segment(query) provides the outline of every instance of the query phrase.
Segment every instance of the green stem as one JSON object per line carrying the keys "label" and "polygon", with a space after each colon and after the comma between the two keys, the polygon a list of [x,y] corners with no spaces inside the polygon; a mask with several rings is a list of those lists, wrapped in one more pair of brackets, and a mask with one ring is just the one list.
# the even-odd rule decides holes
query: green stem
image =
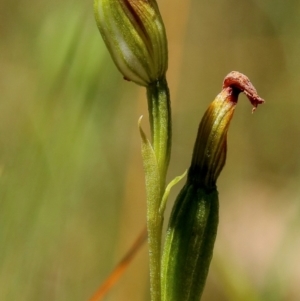
{"label": "green stem", "polygon": [[171,116],[170,99],[169,90],[165,77],[155,82],[147,87],[147,92],[149,116],[152,140],[152,145],[155,155],[156,161],[158,168],[159,180],[159,184],[156,191],[148,195],[147,216],[148,239],[149,249],[150,271],[151,301],[161,301],[161,247],[163,219],[163,213],[160,212],[160,208],[165,187],[166,179],[166,175],[170,159],[171,149]]}
{"label": "green stem", "polygon": [[165,182],[166,175],[170,159],[171,149],[172,130],[171,119],[171,114],[170,97],[168,85],[165,76],[163,78],[153,83],[147,87],[148,106],[153,148],[156,156],[159,168],[161,180],[161,185],[162,191],[164,190]]}

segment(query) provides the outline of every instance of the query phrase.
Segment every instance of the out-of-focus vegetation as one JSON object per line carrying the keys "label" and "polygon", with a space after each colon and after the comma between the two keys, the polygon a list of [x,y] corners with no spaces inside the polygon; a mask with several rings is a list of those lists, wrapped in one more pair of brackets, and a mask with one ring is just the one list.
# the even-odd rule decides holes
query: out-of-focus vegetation
{"label": "out-of-focus vegetation", "polygon": [[[147,115],[145,91],[123,80],[110,59],[98,32],[93,16],[92,2],[72,1],[48,1],[0,0],[0,301],[58,301],[62,300],[83,301],[89,297],[125,252],[145,224],[145,196],[136,119],[142,114]],[[300,78],[300,1],[243,1],[223,0],[214,2],[158,0],[165,21],[169,39],[170,58],[168,75],[172,98],[174,133],[170,178],[180,174],[188,167],[198,124],[205,109],[220,90],[223,78],[230,70],[237,70],[249,76],[266,103],[253,115],[245,97],[241,96],[229,133],[227,164],[219,180],[221,218],[214,257],[203,301],[215,300],[226,301],[292,301],[300,299],[300,239],[298,234],[300,227],[300,159],[300,130],[298,94]],[[149,300],[147,251],[146,245],[106,300]],[[180,187],[172,193],[173,198]]]}

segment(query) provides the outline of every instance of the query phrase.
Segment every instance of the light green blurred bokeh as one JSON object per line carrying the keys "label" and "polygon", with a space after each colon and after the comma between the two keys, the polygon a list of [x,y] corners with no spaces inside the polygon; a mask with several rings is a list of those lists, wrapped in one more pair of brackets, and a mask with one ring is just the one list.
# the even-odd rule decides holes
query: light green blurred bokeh
{"label": "light green blurred bokeh", "polygon": [[[0,301],[38,301],[87,300],[103,279],[126,251],[145,223],[145,197],[137,122],[140,115],[147,115],[145,91],[131,83],[124,81],[111,61],[98,32],[93,16],[93,3],[80,1],[49,1],[0,0]],[[168,75],[171,90],[174,131],[173,150],[169,178],[179,175],[188,167],[198,124],[205,109],[221,89],[223,77],[232,70],[237,70],[249,76],[259,93],[267,102],[253,114],[245,96],[241,96],[229,133],[227,164],[219,180],[220,202],[220,224],[215,253],[203,301],[292,301],[300,299],[300,240],[299,236],[300,222],[299,172],[300,126],[298,95],[300,76],[300,1],[249,1],[225,0],[206,2],[197,0],[185,1],[161,0],[159,4],[165,21],[169,39],[170,61]],[[145,245],[132,265],[105,300],[126,301],[149,300],[147,249]],[[178,191],[179,187],[172,194],[172,201]],[[147,129],[147,117],[142,122]]]}

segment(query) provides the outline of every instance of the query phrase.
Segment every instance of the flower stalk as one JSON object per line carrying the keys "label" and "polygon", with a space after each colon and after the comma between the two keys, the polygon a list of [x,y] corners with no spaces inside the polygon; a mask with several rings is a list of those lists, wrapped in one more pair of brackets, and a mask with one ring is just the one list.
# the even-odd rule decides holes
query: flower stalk
{"label": "flower stalk", "polygon": [[165,180],[168,167],[170,159],[171,151],[172,129],[171,114],[170,97],[168,85],[165,77],[151,84],[147,88],[148,108],[153,148],[158,162],[158,166],[160,171],[161,181],[161,188],[163,192],[165,185]]}
{"label": "flower stalk", "polygon": [[157,4],[155,0],[95,0],[94,5],[95,16],[99,30],[108,49],[117,67],[125,79],[146,87],[147,93],[149,117],[151,132],[151,143],[147,138],[139,124],[142,141],[142,153],[146,184],[147,208],[147,221],[150,267],[151,301],[161,301],[161,244],[163,220],[162,200],[164,199],[167,169],[170,161],[172,132],[171,125],[171,112],[169,91],[166,79],[166,73],[168,65],[167,39],[163,22]]}
{"label": "flower stalk", "polygon": [[147,202],[147,222],[148,236],[150,272],[151,301],[161,301],[161,247],[164,212],[161,208],[163,198],[165,191],[166,175],[170,159],[172,131],[171,124],[171,117],[170,98],[169,91],[166,79],[164,78],[147,86],[148,108],[152,140],[152,143],[149,142],[140,126],[142,141],[142,154],[145,173]]}

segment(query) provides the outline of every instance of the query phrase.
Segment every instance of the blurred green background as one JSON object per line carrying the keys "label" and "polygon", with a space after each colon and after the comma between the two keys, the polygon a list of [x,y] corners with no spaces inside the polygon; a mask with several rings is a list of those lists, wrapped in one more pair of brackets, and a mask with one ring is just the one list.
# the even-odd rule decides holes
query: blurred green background
{"label": "blurred green background", "polygon": [[[94,20],[92,1],[0,0],[0,301],[60,301],[65,300],[86,301],[126,251],[145,224],[145,194],[137,120],[141,114],[147,116],[145,90],[123,80],[111,60],[100,37]],[[159,4],[164,18],[169,40],[169,69],[167,74],[171,91],[174,132],[172,157],[169,178],[179,175],[188,167],[199,121],[207,106],[220,91],[224,76],[232,70],[237,70],[249,76],[266,103],[252,115],[250,106],[245,96],[241,96],[229,133],[227,164],[219,180],[220,204],[220,223],[214,257],[204,295],[202,301],[279,301],[300,300],[300,235],[300,200],[299,196],[300,162],[299,158],[300,140],[299,104],[298,100],[300,76],[300,2],[296,0],[288,1],[261,0],[244,1],[232,0],[206,1],[192,0],[179,1],[159,0]],[[147,248],[145,244],[123,277],[106,298],[107,301],[132,301],[149,300]],[[181,184],[173,191],[168,209],[180,188]],[[147,117],[142,122],[147,130]]]}

